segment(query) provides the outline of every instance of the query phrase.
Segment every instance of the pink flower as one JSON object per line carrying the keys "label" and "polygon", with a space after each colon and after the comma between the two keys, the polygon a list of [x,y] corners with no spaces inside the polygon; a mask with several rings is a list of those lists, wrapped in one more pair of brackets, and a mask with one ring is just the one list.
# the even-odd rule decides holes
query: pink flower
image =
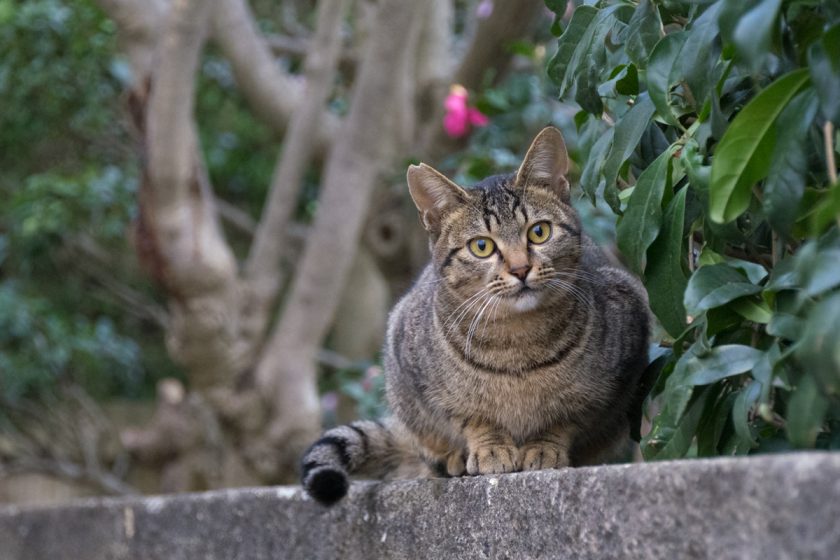
{"label": "pink flower", "polygon": [[446,111],[443,123],[445,132],[452,138],[459,138],[465,136],[469,133],[471,126],[478,127],[486,126],[489,122],[488,117],[475,108],[468,106],[468,92],[463,86],[456,84],[451,87],[450,92],[446,98],[444,104]]}

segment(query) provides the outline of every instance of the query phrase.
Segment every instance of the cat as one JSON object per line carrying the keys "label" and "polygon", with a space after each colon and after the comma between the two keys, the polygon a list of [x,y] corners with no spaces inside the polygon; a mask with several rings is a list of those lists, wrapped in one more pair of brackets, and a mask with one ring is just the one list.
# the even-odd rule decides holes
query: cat
{"label": "cat", "polygon": [[387,402],[393,415],[383,421],[358,421],[329,430],[303,455],[301,480],[306,491],[322,504],[333,504],[347,494],[349,474],[379,477],[477,475],[594,464],[608,459],[628,444],[631,427],[637,430],[640,417],[640,377],[648,362],[649,315],[646,292],[639,280],[621,268],[581,230],[581,220],[571,204],[567,151],[560,131],[548,126],[537,135],[516,174],[491,176],[469,189],[462,188],[425,163],[408,167],[407,184],[430,240],[432,259],[410,291],[396,305],[389,317],[384,356]]}

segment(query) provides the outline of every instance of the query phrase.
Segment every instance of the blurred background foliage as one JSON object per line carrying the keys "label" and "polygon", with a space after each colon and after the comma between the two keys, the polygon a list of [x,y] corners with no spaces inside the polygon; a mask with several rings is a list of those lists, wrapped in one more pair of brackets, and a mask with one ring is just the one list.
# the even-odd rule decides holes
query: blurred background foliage
{"label": "blurred background foliage", "polygon": [[[91,0],[0,0],[0,223],[0,395],[11,402],[26,398],[39,399],[63,384],[77,384],[100,400],[151,398],[158,379],[184,377],[166,353],[163,327],[167,318],[163,298],[136,261],[131,236],[138,176],[134,134],[126,111],[125,86],[130,82],[129,67],[119,51],[115,26]],[[223,214],[235,214],[224,222],[231,246],[242,255],[250,240],[248,229],[260,215],[281,142],[254,116],[236,87],[229,63],[211,48],[205,53],[197,87],[196,116],[203,153]],[[491,75],[483,89],[471,93],[471,103],[491,118],[488,126],[474,129],[464,150],[453,154],[440,165],[466,184],[515,168],[535,131],[551,121],[569,131],[574,110],[556,100],[556,87],[546,79],[544,67],[555,40],[546,26],[530,41],[510,45],[518,55],[512,72],[495,85]],[[365,417],[380,415],[382,379],[373,356],[368,360],[327,367],[322,384],[326,422],[335,421],[336,394],[350,399],[355,412]],[[274,2],[254,1],[250,3],[262,31],[270,34],[298,26],[311,30],[315,10],[300,11],[301,2],[278,7]],[[586,203],[580,205],[600,240],[609,241],[615,226],[611,211]],[[318,176],[309,175],[296,211],[299,222],[310,220],[317,201]],[[462,31],[475,2],[456,1],[456,25]],[[339,113],[346,104],[340,83],[331,106]],[[300,71],[295,60],[283,59],[291,71]],[[567,139],[572,150],[578,149],[574,134]]]}

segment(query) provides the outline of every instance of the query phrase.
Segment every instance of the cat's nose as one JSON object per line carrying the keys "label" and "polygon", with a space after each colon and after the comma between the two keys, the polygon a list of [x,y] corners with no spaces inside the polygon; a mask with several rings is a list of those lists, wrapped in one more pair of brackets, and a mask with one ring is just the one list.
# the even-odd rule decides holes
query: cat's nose
{"label": "cat's nose", "polygon": [[523,281],[525,280],[532,266],[525,264],[527,265],[520,266],[515,268],[511,268],[509,271],[510,273],[518,278]]}

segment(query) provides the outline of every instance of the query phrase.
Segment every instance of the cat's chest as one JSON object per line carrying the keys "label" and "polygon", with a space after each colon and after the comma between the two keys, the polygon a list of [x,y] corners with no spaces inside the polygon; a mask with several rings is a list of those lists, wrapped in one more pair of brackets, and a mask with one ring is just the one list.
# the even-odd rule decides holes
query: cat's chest
{"label": "cat's chest", "polygon": [[536,369],[521,375],[495,373],[460,364],[453,360],[449,365],[450,369],[438,381],[435,399],[451,416],[481,418],[503,427],[517,439],[524,439],[557,422],[574,417],[591,405],[592,400],[601,398],[599,387],[593,387],[587,376],[580,375],[578,368],[582,365],[583,357],[572,351],[563,362]]}

